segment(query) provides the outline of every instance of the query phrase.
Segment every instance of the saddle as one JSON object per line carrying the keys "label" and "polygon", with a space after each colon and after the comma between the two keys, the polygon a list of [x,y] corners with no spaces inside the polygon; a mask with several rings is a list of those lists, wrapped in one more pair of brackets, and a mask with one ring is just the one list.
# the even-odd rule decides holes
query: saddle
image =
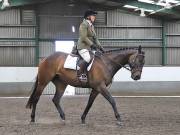
{"label": "saddle", "polygon": [[87,67],[87,69],[82,69],[84,70],[83,73],[80,71],[80,67],[84,68],[82,66],[84,62],[84,61],[81,57],[81,56],[73,54],[69,54],[66,59],[64,64],[64,68],[69,69],[76,70],[77,74],[77,77],[81,80],[79,81],[86,82],[87,82],[87,73],[91,68],[94,60],[94,56],[91,61]]}

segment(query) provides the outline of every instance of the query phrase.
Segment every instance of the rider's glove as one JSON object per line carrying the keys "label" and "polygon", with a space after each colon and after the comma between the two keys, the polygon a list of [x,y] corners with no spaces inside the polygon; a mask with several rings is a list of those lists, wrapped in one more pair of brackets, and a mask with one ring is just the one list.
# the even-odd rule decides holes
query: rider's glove
{"label": "rider's glove", "polygon": [[101,45],[100,50],[103,54],[105,51],[103,47]]}

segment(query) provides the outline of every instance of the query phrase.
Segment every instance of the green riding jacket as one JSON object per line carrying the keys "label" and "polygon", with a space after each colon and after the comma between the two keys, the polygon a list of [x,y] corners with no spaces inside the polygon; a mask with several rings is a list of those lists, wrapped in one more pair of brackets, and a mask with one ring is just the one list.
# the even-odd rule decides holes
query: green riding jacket
{"label": "green riding jacket", "polygon": [[77,48],[78,50],[85,49],[91,50],[91,46],[94,45],[96,45],[97,48],[101,48],[101,45],[96,35],[96,33],[94,29],[94,28],[93,24],[91,27],[88,22],[84,19],[82,23],[80,24],[79,31],[79,38],[77,44]]}

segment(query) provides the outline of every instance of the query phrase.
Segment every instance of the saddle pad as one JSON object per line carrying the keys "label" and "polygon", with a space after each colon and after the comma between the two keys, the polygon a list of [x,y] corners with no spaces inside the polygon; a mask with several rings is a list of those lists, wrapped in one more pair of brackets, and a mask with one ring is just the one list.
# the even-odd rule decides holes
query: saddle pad
{"label": "saddle pad", "polygon": [[[70,55],[68,55],[66,59],[64,64],[64,68],[76,70],[76,62],[77,64],[78,57],[74,57]],[[90,63],[87,69],[88,72],[90,69],[91,69],[93,61],[94,61],[94,57],[91,63]],[[81,67],[77,66],[77,70],[81,69],[79,68]]]}
{"label": "saddle pad", "polygon": [[[76,70],[76,65],[78,57],[73,57],[70,55],[68,55],[66,59],[64,64],[64,68]],[[77,70],[81,69],[79,68],[81,67],[77,66]]]}

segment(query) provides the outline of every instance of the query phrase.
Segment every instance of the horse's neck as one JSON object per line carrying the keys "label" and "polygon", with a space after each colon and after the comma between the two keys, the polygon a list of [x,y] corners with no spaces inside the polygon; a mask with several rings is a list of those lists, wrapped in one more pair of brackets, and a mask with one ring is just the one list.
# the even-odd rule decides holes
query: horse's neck
{"label": "horse's neck", "polygon": [[111,72],[112,78],[121,67],[122,69],[122,64],[123,66],[129,63],[128,62],[128,61],[131,54],[135,53],[135,50],[126,50],[124,51],[118,52],[114,52],[107,54],[106,55],[107,58],[106,58],[105,62],[108,68],[108,70]]}

